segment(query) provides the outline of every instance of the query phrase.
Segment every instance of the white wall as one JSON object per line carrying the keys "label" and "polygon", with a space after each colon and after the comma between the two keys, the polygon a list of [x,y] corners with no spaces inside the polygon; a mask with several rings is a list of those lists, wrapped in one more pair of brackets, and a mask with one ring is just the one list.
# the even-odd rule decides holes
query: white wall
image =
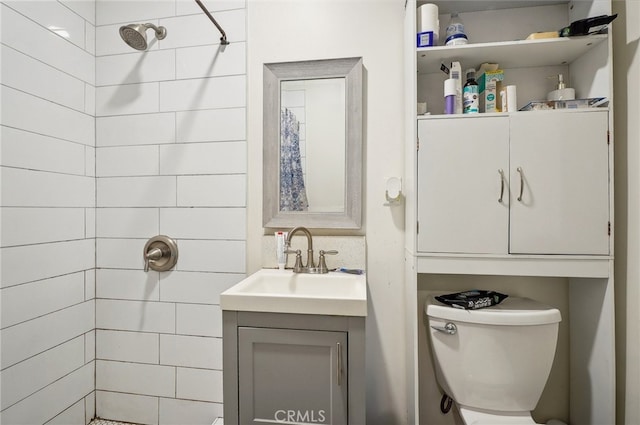
{"label": "white wall", "polygon": [[[97,242],[96,315],[96,413],[100,417],[145,424],[209,424],[222,413],[222,341],[219,293],[245,277],[246,233],[246,124],[245,5],[243,0],[206,2],[232,42],[224,51],[219,50],[220,34],[193,0],[129,1],[96,1],[96,164],[97,186],[96,230]],[[180,253],[175,271],[144,273],[142,251],[146,240],[161,233],[176,238]],[[121,40],[117,31],[122,24],[148,22],[167,27],[166,39],[157,41],[152,30],[147,32],[150,48],[144,53],[132,49]]]}
{"label": "white wall", "polygon": [[364,183],[365,197],[363,230],[367,237],[367,270],[370,301],[366,326],[367,350],[366,364],[367,380],[367,424],[407,423],[405,378],[403,293],[404,267],[403,247],[404,243],[403,209],[384,206],[385,183],[388,177],[403,175],[403,76],[402,46],[404,2],[395,0],[353,1],[326,1],[256,0],[248,2],[248,165],[248,240],[247,272],[253,272],[261,267],[262,204],[262,63],[347,57],[362,57],[364,66]]}
{"label": "white wall", "polygon": [[94,293],[95,273],[94,84],[94,1],[48,1],[37,2],[0,1],[1,111],[1,149],[2,209],[0,315],[1,339],[1,406],[0,421],[9,424],[41,424],[45,423],[84,424],[94,415]]}
{"label": "white wall", "polygon": [[614,143],[616,167],[615,182],[615,220],[616,256],[615,263],[617,340],[617,424],[640,424],[640,365],[638,361],[640,354],[640,314],[638,308],[640,297],[640,202],[640,120],[640,53],[639,49],[640,39],[640,3],[634,0],[615,0],[613,4],[613,12],[620,15],[613,24],[614,50],[614,80],[615,136]]}

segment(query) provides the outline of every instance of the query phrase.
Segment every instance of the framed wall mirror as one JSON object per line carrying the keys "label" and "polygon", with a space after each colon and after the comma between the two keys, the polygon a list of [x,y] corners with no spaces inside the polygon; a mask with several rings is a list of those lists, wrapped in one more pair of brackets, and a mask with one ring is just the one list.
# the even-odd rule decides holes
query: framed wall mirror
{"label": "framed wall mirror", "polygon": [[361,225],[362,207],[362,58],[335,59],[264,64],[263,79],[264,86],[263,133],[263,226],[273,228],[303,226],[314,228],[359,229]]}

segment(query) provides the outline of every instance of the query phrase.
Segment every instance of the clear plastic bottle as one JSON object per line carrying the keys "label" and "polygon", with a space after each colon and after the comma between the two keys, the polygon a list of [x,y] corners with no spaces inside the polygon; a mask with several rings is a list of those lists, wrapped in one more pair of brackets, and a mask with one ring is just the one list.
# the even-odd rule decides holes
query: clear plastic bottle
{"label": "clear plastic bottle", "polygon": [[467,81],[466,82],[463,89],[463,114],[479,113],[479,89],[478,84],[475,79],[475,69],[468,69],[466,72]]}
{"label": "clear plastic bottle", "polygon": [[464,24],[456,11],[451,14],[450,20],[446,28],[446,36],[445,45],[460,45],[468,43],[468,39],[464,29]]}

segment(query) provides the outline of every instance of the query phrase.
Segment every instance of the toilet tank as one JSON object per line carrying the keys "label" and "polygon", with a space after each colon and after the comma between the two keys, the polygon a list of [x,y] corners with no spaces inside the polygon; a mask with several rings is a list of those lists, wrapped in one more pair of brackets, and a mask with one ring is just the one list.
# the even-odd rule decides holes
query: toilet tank
{"label": "toilet tank", "polygon": [[[527,298],[509,297],[497,306],[476,310],[464,310],[443,305],[431,296],[424,307],[428,318],[431,343],[438,381],[449,396],[462,406],[507,412],[520,412],[533,410],[538,402],[548,378],[555,354],[559,324],[561,317],[559,310]],[[454,335],[433,329],[445,327],[447,323],[453,323],[457,329]]]}

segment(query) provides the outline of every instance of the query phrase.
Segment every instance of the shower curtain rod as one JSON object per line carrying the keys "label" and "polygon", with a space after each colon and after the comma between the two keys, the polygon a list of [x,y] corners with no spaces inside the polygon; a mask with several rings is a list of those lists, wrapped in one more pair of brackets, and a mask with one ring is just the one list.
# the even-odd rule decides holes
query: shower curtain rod
{"label": "shower curtain rod", "polygon": [[209,12],[200,0],[195,0],[195,1],[200,7],[203,11],[213,23],[222,35],[220,39],[221,45],[228,45],[229,43],[225,32],[210,13]]}

